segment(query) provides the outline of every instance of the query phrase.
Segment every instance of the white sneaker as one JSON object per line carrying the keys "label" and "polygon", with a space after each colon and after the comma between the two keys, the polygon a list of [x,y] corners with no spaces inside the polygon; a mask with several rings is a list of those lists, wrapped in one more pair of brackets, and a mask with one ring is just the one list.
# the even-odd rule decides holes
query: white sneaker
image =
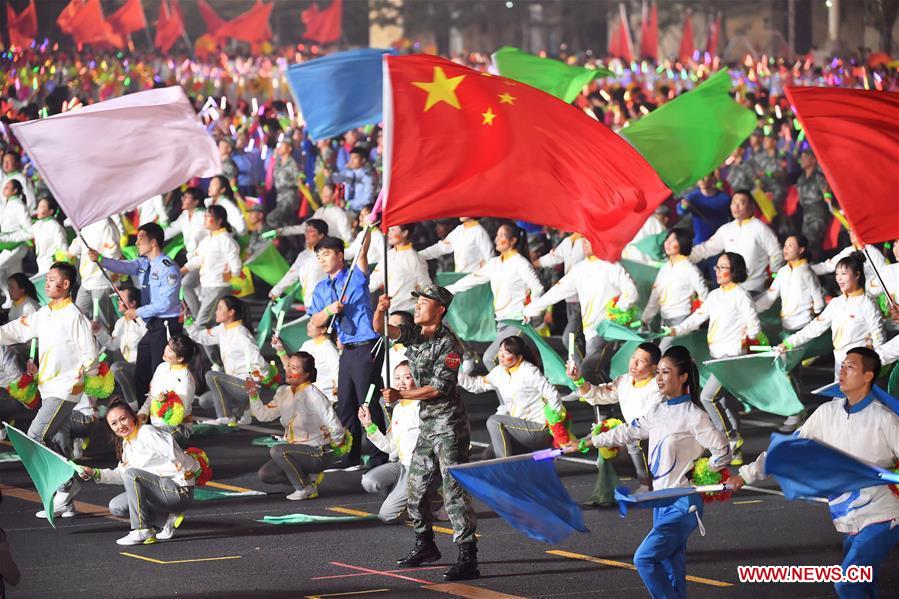
{"label": "white sneaker", "polygon": [[311,483],[302,489],[294,491],[293,493],[287,495],[285,499],[292,501],[296,501],[310,499],[314,499],[318,497],[317,485]]}
{"label": "white sneaker", "polygon": [[173,536],[176,528],[180,526],[184,518],[184,513],[177,514],[172,512],[168,517],[166,522],[161,531],[156,534],[156,540],[163,541],[170,540]]}
{"label": "white sneaker", "polygon": [[250,410],[248,408],[241,416],[237,422],[241,425],[247,425],[251,424],[253,420],[253,416]]}
{"label": "white sneaker", "polygon": [[83,440],[80,438],[73,438],[72,456],[72,460],[80,460],[83,455],[83,451],[84,449],[83,444]]}
{"label": "white sneaker", "polygon": [[0,425],[0,440],[5,440],[7,437],[6,429],[4,426]]}
{"label": "white sneaker", "polygon": [[146,544],[152,544],[156,542],[157,538],[153,529],[136,529],[131,531],[128,535],[117,540],[116,543],[120,545],[127,546]]}
{"label": "white sneaker", "polygon": [[9,310],[13,307],[13,303],[11,299],[7,297],[6,301],[1,306],[3,310]]}
{"label": "white sneaker", "polygon": [[802,423],[804,414],[800,413],[800,414],[789,416],[778,429],[779,432],[786,433],[791,433],[795,431],[799,426]]}
{"label": "white sneaker", "polygon": [[218,418],[213,421],[217,425],[221,425],[236,426],[237,422],[235,418],[227,416],[222,417]]}
{"label": "white sneaker", "polygon": [[474,359],[470,357],[467,357],[463,359],[460,371],[464,374],[469,375],[473,372],[475,367],[475,363]]}
{"label": "white sneaker", "polygon": [[[53,513],[54,517],[71,518],[76,516],[77,512],[73,502],[60,505],[54,505],[54,511]],[[45,510],[41,510],[35,513],[36,518],[47,519],[47,514]]]}

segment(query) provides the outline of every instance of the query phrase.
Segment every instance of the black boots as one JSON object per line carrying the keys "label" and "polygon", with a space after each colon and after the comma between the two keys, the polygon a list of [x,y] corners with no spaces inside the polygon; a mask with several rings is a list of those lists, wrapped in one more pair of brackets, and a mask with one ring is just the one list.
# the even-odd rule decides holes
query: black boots
{"label": "black boots", "polygon": [[416,533],[416,539],[415,546],[408,556],[397,560],[397,564],[402,567],[416,567],[424,563],[434,562],[441,559],[441,554],[434,541],[434,535],[432,531],[421,533]]}
{"label": "black boots", "polygon": [[444,579],[448,581],[465,580],[479,578],[480,574],[478,567],[477,556],[477,546],[475,541],[459,544],[459,555],[457,563],[444,573]]}

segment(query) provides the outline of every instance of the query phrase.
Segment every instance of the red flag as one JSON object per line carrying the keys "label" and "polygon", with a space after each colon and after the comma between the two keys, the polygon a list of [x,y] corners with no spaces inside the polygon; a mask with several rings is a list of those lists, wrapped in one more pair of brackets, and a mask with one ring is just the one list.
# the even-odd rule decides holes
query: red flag
{"label": "red flag", "polygon": [[799,205],[798,195],[798,191],[795,185],[791,185],[788,190],[787,194],[784,201],[784,214],[787,216],[791,216],[796,213]]}
{"label": "red flag", "polygon": [[643,3],[643,10],[641,28],[641,43],[640,54],[642,58],[647,58],[656,61],[658,60],[658,21],[657,6],[654,2],[647,11],[647,4]]}
{"label": "red flag", "polygon": [[199,0],[198,5],[199,11],[202,18],[206,25],[207,31],[209,34],[214,36],[217,31],[226,23],[205,0]]}
{"label": "red flag", "polygon": [[786,94],[797,115],[820,165],[843,211],[858,239],[867,245],[899,239],[899,212],[896,201],[896,190],[899,186],[899,170],[895,164],[899,153],[899,93],[870,90],[806,87],[786,87]]}
{"label": "red flag", "polygon": [[678,55],[680,62],[685,63],[691,59],[695,48],[691,17],[690,11],[687,11],[684,22],[682,38],[680,44]]}
{"label": "red flag", "polygon": [[120,49],[125,47],[125,42],[122,36],[113,31],[112,27],[104,18],[100,0],[87,0],[77,12],[71,22],[71,34],[77,44],[89,44],[99,46],[112,46]]}
{"label": "red flag", "polygon": [[219,39],[230,37],[240,41],[251,43],[257,43],[270,40],[272,36],[269,20],[274,3],[264,4],[258,1],[251,9],[222,25],[216,32],[215,37]]}
{"label": "red flag", "polygon": [[157,22],[157,28],[154,42],[157,47],[164,52],[168,52],[173,44],[184,34],[184,24],[180,14],[180,7],[173,8],[168,0],[163,0]]}
{"label": "red flag", "polygon": [[84,0],[71,0],[67,6],[63,10],[56,20],[57,24],[64,33],[68,34],[72,34],[72,24],[76,16],[84,5]]}
{"label": "red flag", "polygon": [[108,17],[107,21],[116,33],[125,36],[137,31],[147,28],[147,20],[140,0],[127,0],[127,2],[111,15]]}
{"label": "red flag", "polygon": [[34,0],[31,0],[28,7],[17,15],[9,4],[7,7],[7,19],[11,44],[15,46],[24,47],[29,46],[34,40],[37,35],[37,19]]}
{"label": "red flag", "polygon": [[383,91],[391,101],[384,106],[385,134],[385,203],[384,226],[468,215],[520,219],[586,235],[598,257],[614,261],[654,210],[671,194],[649,164],[625,140],[579,110],[535,88],[484,72],[478,72],[434,55],[386,56],[389,89]]}
{"label": "red flag", "polygon": [[717,56],[721,23],[721,13],[719,12],[715,20],[710,25],[706,51],[713,57]]}
{"label": "red flag", "polygon": [[823,250],[832,250],[837,248],[839,236],[842,229],[841,224],[837,218],[832,218],[827,230],[822,246]]}
{"label": "red flag", "polygon": [[633,61],[632,42],[624,5],[620,3],[619,8],[619,19],[617,29],[613,32],[610,44],[610,55],[617,57],[628,62]]}
{"label": "red flag", "polygon": [[333,0],[331,6],[324,10],[319,10],[317,3],[313,3],[311,7],[301,12],[301,20],[305,27],[303,37],[321,44],[325,44],[338,41],[341,37],[342,13],[342,0]]}

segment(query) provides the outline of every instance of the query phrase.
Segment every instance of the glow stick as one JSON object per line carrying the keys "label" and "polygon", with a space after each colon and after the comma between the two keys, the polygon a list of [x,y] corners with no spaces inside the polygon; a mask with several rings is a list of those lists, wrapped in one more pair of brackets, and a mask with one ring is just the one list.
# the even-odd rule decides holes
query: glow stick
{"label": "glow stick", "polygon": [[96,298],[93,298],[93,319],[94,321],[98,320],[99,316],[99,298],[94,297]]}
{"label": "glow stick", "polygon": [[568,336],[568,360],[573,362],[575,353],[575,332],[570,332]]}
{"label": "glow stick", "polygon": [[36,354],[37,342],[37,338],[33,338],[31,341],[30,349],[29,354],[29,360],[33,361],[35,358]]}
{"label": "glow stick", "polygon": [[275,329],[275,335],[277,336],[280,331],[282,327],[286,311],[285,309],[279,312]]}
{"label": "glow stick", "polygon": [[374,384],[370,384],[366,397],[364,404],[366,407],[370,405],[371,400],[372,400],[375,389],[375,385]]}

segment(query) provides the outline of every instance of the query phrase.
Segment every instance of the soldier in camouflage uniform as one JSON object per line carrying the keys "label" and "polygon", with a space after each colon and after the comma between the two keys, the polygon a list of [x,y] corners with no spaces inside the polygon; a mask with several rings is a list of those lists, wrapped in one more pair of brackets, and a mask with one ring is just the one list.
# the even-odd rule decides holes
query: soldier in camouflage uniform
{"label": "soldier in camouflage uniform", "polygon": [[[442,475],[444,504],[454,532],[454,541],[459,547],[459,559],[444,575],[445,580],[461,580],[479,577],[475,532],[476,516],[469,494],[447,470],[450,466],[469,462],[470,427],[465,408],[458,391],[457,383],[463,348],[456,336],[442,321],[454,295],[442,287],[431,285],[411,294],[417,298],[413,325],[388,326],[388,336],[407,347],[407,358],[418,389],[400,391],[392,388],[383,389],[383,397],[388,404],[403,400],[421,400],[419,436],[409,466],[407,509],[416,534],[416,543],[410,555],[397,561],[399,566],[414,567],[441,559],[441,554],[434,541],[432,526],[434,517],[428,497],[428,489],[435,477]],[[390,305],[390,297],[382,297],[373,316],[373,327],[378,333],[383,333],[384,317]]]}
{"label": "soldier in camouflage uniform", "polygon": [[279,228],[295,224],[298,205],[298,180],[300,176],[300,169],[292,155],[292,142],[286,137],[278,143],[275,151],[276,155],[272,158],[275,162],[274,173],[274,185],[276,193],[276,207],[266,216],[266,224],[272,228]]}
{"label": "soldier in camouflage uniform", "polygon": [[736,149],[731,156],[732,162],[728,168],[726,178],[732,192],[743,191],[751,191],[755,183],[755,173],[752,166],[744,160],[744,150],[742,147]]}
{"label": "soldier in camouflage uniform", "polygon": [[234,139],[228,138],[222,138],[218,143],[219,152],[222,164],[222,173],[228,180],[230,184],[236,184],[238,173],[236,165],[231,157],[235,143]]}
{"label": "soldier in camouflage uniform", "polygon": [[816,260],[820,258],[822,244],[829,218],[829,207],[825,199],[829,194],[829,189],[825,177],[818,167],[816,158],[809,148],[800,154],[800,165],[802,173],[796,184],[798,200],[803,212],[801,229],[802,233],[808,240],[810,245],[809,250],[812,258]]}
{"label": "soldier in camouflage uniform", "polygon": [[781,210],[786,193],[784,184],[786,163],[779,154],[776,147],[776,138],[769,135],[763,138],[761,150],[753,154],[750,160],[757,176],[761,181],[761,186],[764,191],[771,194],[775,205]]}

